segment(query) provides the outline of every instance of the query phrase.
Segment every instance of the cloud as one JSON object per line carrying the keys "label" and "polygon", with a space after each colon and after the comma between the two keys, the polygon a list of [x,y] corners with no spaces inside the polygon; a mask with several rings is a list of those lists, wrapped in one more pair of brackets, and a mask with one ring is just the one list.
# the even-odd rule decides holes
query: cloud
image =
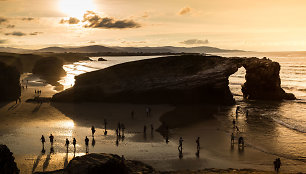
{"label": "cloud", "polygon": [[193,39],[189,39],[191,40],[186,40],[182,42],[180,42],[181,44],[192,45],[202,45],[209,44],[209,42],[206,38],[206,40]]}
{"label": "cloud", "polygon": [[181,9],[178,14],[181,15],[186,15],[191,13],[191,8],[187,7],[185,7]]}
{"label": "cloud", "polygon": [[4,34],[6,35],[9,36],[7,35],[18,36],[24,36],[28,34],[21,32],[14,31],[16,32],[6,33]]}
{"label": "cloud", "polygon": [[23,18],[20,20],[27,21],[31,21],[35,19],[36,18],[30,17],[25,17],[27,18]]}
{"label": "cloud", "polygon": [[6,18],[0,17],[0,24],[8,21]]}
{"label": "cloud", "polygon": [[113,29],[117,29],[134,28],[138,28],[142,26],[138,23],[132,20],[119,20],[109,17],[101,17],[99,16],[95,13],[91,11],[88,11],[85,15],[84,13],[83,22],[85,22],[87,23],[83,26],[86,28],[98,28]]}
{"label": "cloud", "polygon": [[15,28],[15,25],[7,25],[6,29],[7,28]]}
{"label": "cloud", "polygon": [[7,42],[7,40],[0,40],[0,44],[8,43]]}
{"label": "cloud", "polygon": [[33,35],[31,36],[41,34],[44,32],[33,32],[28,35]]}
{"label": "cloud", "polygon": [[79,19],[72,17],[71,16],[68,20],[62,19],[61,18],[60,24],[68,23],[69,24],[77,24],[81,21]]}

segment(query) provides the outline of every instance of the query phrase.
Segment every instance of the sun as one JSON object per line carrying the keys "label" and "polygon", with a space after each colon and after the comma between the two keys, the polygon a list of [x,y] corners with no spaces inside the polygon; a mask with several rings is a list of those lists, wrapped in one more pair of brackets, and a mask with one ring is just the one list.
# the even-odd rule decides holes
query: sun
{"label": "sun", "polygon": [[95,11],[95,5],[93,1],[94,0],[59,0],[59,7],[60,11],[66,14],[67,16],[71,17],[75,17],[79,19],[82,19],[83,16],[86,11]]}

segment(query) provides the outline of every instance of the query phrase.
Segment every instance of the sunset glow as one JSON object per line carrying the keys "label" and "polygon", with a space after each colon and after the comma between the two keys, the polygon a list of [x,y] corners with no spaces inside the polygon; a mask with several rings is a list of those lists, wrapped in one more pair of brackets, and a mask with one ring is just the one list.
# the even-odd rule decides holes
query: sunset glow
{"label": "sunset glow", "polygon": [[85,11],[94,11],[95,9],[95,5],[93,1],[94,0],[60,0],[59,3],[59,7],[61,11],[65,14],[70,17],[75,17],[79,19],[82,19],[83,15],[87,12]]}

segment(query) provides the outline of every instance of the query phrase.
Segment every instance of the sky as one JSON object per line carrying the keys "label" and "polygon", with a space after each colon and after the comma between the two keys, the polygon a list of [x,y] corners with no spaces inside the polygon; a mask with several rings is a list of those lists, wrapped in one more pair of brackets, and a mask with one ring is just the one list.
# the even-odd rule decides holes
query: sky
{"label": "sky", "polygon": [[94,45],[117,46],[182,46],[186,47],[207,46],[229,49],[239,49],[251,51],[305,51],[306,45],[306,0],[300,0],[184,0],[0,0],[0,47],[12,47],[32,49],[36,49],[51,46],[77,46]]}

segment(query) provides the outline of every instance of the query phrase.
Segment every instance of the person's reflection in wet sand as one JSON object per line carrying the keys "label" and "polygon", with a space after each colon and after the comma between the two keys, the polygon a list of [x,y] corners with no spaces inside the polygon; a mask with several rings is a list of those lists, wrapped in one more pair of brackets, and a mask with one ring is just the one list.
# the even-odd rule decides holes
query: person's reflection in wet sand
{"label": "person's reflection in wet sand", "polygon": [[37,157],[33,165],[32,172],[33,174],[35,171],[35,170],[37,167],[41,159],[44,154],[45,153],[40,153]]}
{"label": "person's reflection in wet sand", "polygon": [[179,151],[179,159],[182,159],[183,158],[183,154],[182,151]]}
{"label": "person's reflection in wet sand", "polygon": [[64,159],[64,167],[65,169],[68,165],[68,150],[67,152]]}
{"label": "person's reflection in wet sand", "polygon": [[196,156],[198,159],[200,156],[200,149],[197,149]]}
{"label": "person's reflection in wet sand", "polygon": [[93,137],[92,142],[92,146],[94,147],[96,143],[95,139]]}
{"label": "person's reflection in wet sand", "polygon": [[117,135],[116,141],[116,145],[118,148],[119,144],[119,137]]}
{"label": "person's reflection in wet sand", "polygon": [[241,157],[244,153],[244,146],[238,146],[238,152]]}

